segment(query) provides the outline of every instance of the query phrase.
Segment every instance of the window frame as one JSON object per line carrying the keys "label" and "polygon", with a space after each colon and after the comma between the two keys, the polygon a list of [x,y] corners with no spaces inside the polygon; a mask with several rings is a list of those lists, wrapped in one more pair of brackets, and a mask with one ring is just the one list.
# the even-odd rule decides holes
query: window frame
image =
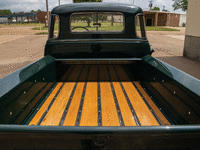
{"label": "window frame", "polygon": [[[51,14],[50,16],[49,25],[48,23],[49,27],[48,32],[49,32],[48,37],[50,39],[58,39],[60,34],[60,19],[59,15],[55,14]],[[55,38],[53,37],[54,33],[55,22],[56,20],[55,19],[57,15],[58,19],[58,28],[59,26],[58,31],[58,36]]]}
{"label": "window frame", "polygon": [[[146,34],[145,18],[144,16],[146,16],[142,13],[138,13],[140,14],[135,15],[135,21],[134,19],[135,23],[134,21],[135,25],[135,33],[137,38],[142,39],[147,39]],[[141,31],[141,37],[138,36],[136,26],[137,16],[139,16],[139,23]],[[142,16],[142,20],[141,18]]]}

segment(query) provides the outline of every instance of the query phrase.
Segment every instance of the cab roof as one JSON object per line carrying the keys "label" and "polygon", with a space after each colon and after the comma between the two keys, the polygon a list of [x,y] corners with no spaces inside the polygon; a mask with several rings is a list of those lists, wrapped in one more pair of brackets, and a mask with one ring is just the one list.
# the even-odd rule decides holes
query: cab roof
{"label": "cab roof", "polygon": [[76,12],[116,12],[127,13],[132,14],[143,13],[142,9],[139,7],[131,4],[117,3],[111,3],[93,2],[86,2],[84,3],[72,3],[58,6],[54,8],[51,12],[51,14],[64,15],[70,14]]}

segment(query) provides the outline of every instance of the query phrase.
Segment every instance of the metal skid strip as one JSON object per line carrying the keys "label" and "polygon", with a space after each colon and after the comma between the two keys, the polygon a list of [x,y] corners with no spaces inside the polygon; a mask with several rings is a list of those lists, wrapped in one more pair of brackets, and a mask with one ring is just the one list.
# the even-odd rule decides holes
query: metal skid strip
{"label": "metal skid strip", "polygon": [[141,124],[134,109],[127,94],[124,88],[124,86],[123,86],[118,74],[116,69],[114,65],[113,67],[114,69],[117,77],[119,81],[121,87],[126,99],[130,109],[132,113],[134,119],[137,125],[137,126],[141,126]]}
{"label": "metal skid strip", "polygon": [[82,110],[85,97],[85,95],[87,84],[89,74],[91,66],[90,66],[88,70],[88,72],[86,78],[85,84],[83,90],[81,99],[78,112],[76,121],[75,126],[79,126],[81,118]]}

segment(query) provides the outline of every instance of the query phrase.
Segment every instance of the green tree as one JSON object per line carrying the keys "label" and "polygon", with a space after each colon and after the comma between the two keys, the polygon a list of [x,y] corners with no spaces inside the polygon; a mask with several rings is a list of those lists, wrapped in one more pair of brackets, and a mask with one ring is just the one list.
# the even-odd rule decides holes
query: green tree
{"label": "green tree", "polygon": [[[96,15],[93,15],[89,16],[84,16],[80,18],[79,17],[75,17],[77,18],[72,20],[74,21],[77,20],[86,21],[88,25],[86,26],[89,27],[90,27],[90,23],[93,21],[96,21]],[[77,3],[88,2],[102,2],[102,0],[73,0],[73,3]],[[100,20],[105,20],[101,18],[100,18]],[[106,19],[107,21],[107,16]]]}
{"label": "green tree", "polygon": [[170,12],[168,10],[164,9],[161,11],[166,12]]}
{"label": "green tree", "polygon": [[[91,27],[90,24],[92,22],[96,22],[97,20],[97,14],[91,14],[89,15],[83,14],[81,15],[73,15],[73,17],[71,19],[72,22],[79,21],[85,21],[87,23],[87,27]],[[98,20],[104,22],[102,21],[106,21],[108,17],[108,15],[106,14],[98,14]]]}
{"label": "green tree", "polygon": [[88,25],[87,26],[87,27],[91,27],[90,24],[92,21],[95,21],[95,14],[88,15],[84,14],[82,15],[74,15],[72,18],[72,20],[73,22],[78,21],[86,21]]}
{"label": "green tree", "polygon": [[31,10],[31,12],[36,12],[33,10]]}
{"label": "green tree", "polygon": [[3,9],[5,10],[0,10],[0,15],[5,15],[12,14],[12,12],[8,9]]}
{"label": "green tree", "polygon": [[41,10],[39,8],[36,12],[39,13],[37,12],[41,12]]}
{"label": "green tree", "polygon": [[161,11],[160,10],[160,8],[158,7],[154,7],[153,10]]}
{"label": "green tree", "polygon": [[182,9],[182,11],[187,11],[188,4],[188,0],[174,0],[174,4],[171,6],[175,9],[173,10]]}
{"label": "green tree", "polygon": [[81,22],[82,21],[86,21],[88,25],[86,26],[89,27],[90,27],[90,23],[95,20],[94,14],[90,16],[86,16],[80,17]]}
{"label": "green tree", "polygon": [[107,21],[108,17],[108,14],[99,14],[98,16],[98,20],[100,20],[102,22]]}

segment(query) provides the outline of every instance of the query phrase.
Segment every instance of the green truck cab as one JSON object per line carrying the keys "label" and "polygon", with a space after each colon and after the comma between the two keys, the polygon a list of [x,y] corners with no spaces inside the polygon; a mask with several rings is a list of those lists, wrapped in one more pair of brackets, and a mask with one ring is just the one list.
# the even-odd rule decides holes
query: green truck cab
{"label": "green truck cab", "polygon": [[46,44],[43,58],[1,79],[0,80],[0,149],[116,149],[197,149],[200,144],[200,81],[193,77],[151,56],[153,51],[150,46],[146,36],[144,19],[144,15],[142,9],[134,5],[111,3],[74,3],[59,6],[52,9],[49,25],[49,36]]}

